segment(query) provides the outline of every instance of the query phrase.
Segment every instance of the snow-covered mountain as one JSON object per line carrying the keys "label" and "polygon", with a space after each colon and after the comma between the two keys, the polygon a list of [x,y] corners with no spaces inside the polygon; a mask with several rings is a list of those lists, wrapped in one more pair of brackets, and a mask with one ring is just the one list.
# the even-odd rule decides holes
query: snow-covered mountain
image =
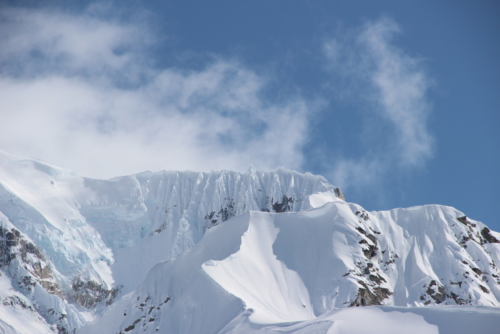
{"label": "snow-covered mountain", "polygon": [[[346,202],[340,190],[320,176],[281,169],[262,173],[251,168],[246,174],[224,171],[207,173],[187,172],[147,172],[104,181],[81,177],[69,171],[30,159],[21,159],[2,152],[0,159],[0,329],[7,333],[291,333],[392,332],[403,332],[427,333],[453,331],[453,325],[473,314],[486,332],[500,322],[500,234],[451,207],[432,205],[378,212],[367,212],[359,205]],[[384,321],[376,323],[351,321],[358,316]],[[350,309],[349,306],[381,305],[376,307]],[[441,311],[440,321],[432,320]]]}

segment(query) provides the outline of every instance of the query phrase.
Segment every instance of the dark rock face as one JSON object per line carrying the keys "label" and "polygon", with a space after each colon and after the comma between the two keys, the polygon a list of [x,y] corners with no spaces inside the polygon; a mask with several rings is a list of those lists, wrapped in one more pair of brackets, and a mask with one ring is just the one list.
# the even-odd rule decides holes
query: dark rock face
{"label": "dark rock face", "polygon": [[480,285],[479,286],[483,292],[488,293],[490,293],[490,290],[485,287],[486,286]]}
{"label": "dark rock face", "polygon": [[384,278],[377,274],[376,275],[372,274],[371,275],[370,273],[369,278],[371,281],[376,283],[380,285],[381,284],[387,281]]}
{"label": "dark rock face", "polygon": [[377,239],[374,235],[370,234],[368,234],[367,237],[376,245],[378,244],[378,240]]}
{"label": "dark rock face", "polygon": [[17,283],[20,287],[28,292],[32,291],[36,284],[41,285],[47,292],[63,297],[58,284],[54,278],[50,267],[46,264],[46,260],[39,248],[31,242],[26,240],[19,231],[13,228],[10,230],[0,226],[0,267],[5,266],[9,266],[17,257],[25,269],[29,272],[30,276],[23,276],[18,278]]}
{"label": "dark rock face", "polygon": [[[4,226],[0,226],[0,265],[11,278],[14,285],[24,294],[29,297],[34,291],[36,286],[41,286],[44,290],[50,294],[55,295],[59,298],[64,299],[63,295],[45,256],[39,248],[31,242],[19,231],[14,228],[9,229]],[[33,304],[34,308],[26,304],[19,299],[14,303],[10,303],[11,306],[18,305],[33,312],[38,312],[49,324],[53,324],[58,334],[69,334],[74,332],[69,326],[66,318],[67,314],[55,310],[44,305]],[[17,297],[9,296],[10,300]]]}
{"label": "dark rock face", "polygon": [[[236,216],[237,211],[236,204],[233,199],[229,198],[224,198],[225,203],[218,212],[214,211],[207,213],[204,217],[205,221],[205,230],[217,225],[221,222],[228,220],[231,218]],[[274,199],[268,197],[265,201],[265,205],[271,205],[273,211],[277,213],[292,211],[293,202],[294,204],[296,200],[292,197],[283,196],[280,203],[279,201],[274,202]],[[260,211],[266,212],[270,212],[269,208],[265,207]]]}
{"label": "dark rock face", "polygon": [[455,218],[460,222],[467,227],[467,232],[465,236],[462,232],[460,235],[459,243],[462,247],[467,248],[467,242],[471,241],[475,242],[481,245],[488,243],[500,243],[500,241],[496,237],[491,234],[490,228],[484,227],[481,231],[476,224],[469,220],[466,216],[461,217]]}
{"label": "dark rock face", "polygon": [[235,216],[236,216],[236,205],[232,199],[226,199],[225,197],[226,202],[224,207],[221,207],[218,212],[213,211],[206,214],[204,218],[207,222],[204,229],[208,229]]}
{"label": "dark rock face", "polygon": [[[40,250],[33,243],[25,241],[24,239],[20,239],[20,245],[21,245],[20,249],[20,253],[22,260],[26,262],[28,254],[32,254],[36,257],[41,260],[45,260],[45,259]],[[48,276],[44,277],[40,276],[42,278],[48,278]]]}
{"label": "dark rock face", "polygon": [[[378,247],[377,248],[378,242],[377,238],[375,235],[367,233],[363,228],[357,226],[356,230],[368,238],[371,242],[370,244],[365,238],[358,242],[364,246],[362,249],[363,253],[368,260],[372,258],[377,255]],[[361,214],[361,218],[365,220],[369,219],[367,214],[361,213],[359,211],[355,214]]]}
{"label": "dark rock face", "polygon": [[483,273],[479,268],[471,267],[472,272],[473,271],[478,275],[482,275]]}
{"label": "dark rock face", "polygon": [[465,300],[459,297],[460,296],[454,293],[455,292],[450,292],[450,297],[454,300],[457,305],[465,305],[470,304],[470,301]]}
{"label": "dark rock face", "polygon": [[80,305],[88,309],[90,309],[94,307],[105,300],[106,306],[111,304],[119,293],[121,289],[121,286],[116,288],[108,289],[103,285],[91,280],[87,281],[84,281],[79,278],[74,281],[72,285],[73,293],[73,297],[76,302]]}
{"label": "dark rock face", "polygon": [[376,246],[372,245],[368,245],[368,248],[364,248],[362,249],[363,253],[367,259],[371,259],[373,257],[377,255],[377,251],[378,249]]}
{"label": "dark rock face", "polygon": [[362,281],[357,281],[362,287],[358,289],[358,294],[356,298],[350,305],[350,307],[368,306],[373,305],[381,305],[382,301],[387,298],[393,294],[389,289],[380,287],[375,287],[371,289]]}
{"label": "dark rock face", "polygon": [[362,234],[365,235],[367,234],[365,230],[363,228],[359,227],[357,227],[356,230]]}
{"label": "dark rock face", "polygon": [[335,195],[339,198],[345,201],[345,198],[340,188],[336,188],[335,191]]}
{"label": "dark rock face", "polygon": [[457,220],[463,224],[467,226],[467,225],[471,224],[467,218],[466,216],[461,216],[463,217],[457,217]]}
{"label": "dark rock face", "polygon": [[9,265],[16,256],[15,250],[13,248],[17,246],[19,237],[15,233],[17,230],[10,231],[4,227],[0,227],[0,267],[2,266]]}
{"label": "dark rock face", "polygon": [[227,202],[226,207],[220,209],[218,215],[221,219],[222,223],[223,222],[235,216],[236,214],[236,207],[234,201],[231,199]]}
{"label": "dark rock face", "polygon": [[364,210],[360,210],[362,211],[356,211],[355,214],[358,218],[363,220],[366,221],[370,220],[370,218],[369,213]]}
{"label": "dark rock face", "polygon": [[487,242],[492,243],[500,243],[500,241],[492,235],[491,236],[491,231],[486,227],[485,227],[481,230],[481,234],[482,236]]}
{"label": "dark rock face", "polygon": [[157,321],[161,316],[161,309],[173,303],[172,297],[168,296],[166,298],[156,302],[149,296],[143,299],[139,296],[135,302],[131,305],[131,309],[125,310],[124,316],[126,316],[129,312],[140,311],[141,316],[130,323],[124,325],[124,329],[117,334],[124,334],[132,330],[137,327],[139,323],[143,331],[147,330],[149,326],[153,326],[157,325]]}
{"label": "dark rock face", "polygon": [[280,202],[273,203],[273,200],[271,200],[273,210],[277,213],[279,213],[286,212],[291,210],[291,208],[290,204],[293,203],[294,203],[294,199],[291,197],[289,197],[283,196],[282,201]]}
{"label": "dark rock face", "polygon": [[426,292],[432,299],[434,299],[437,304],[441,303],[442,302],[446,299],[445,287],[441,285],[437,285],[436,281],[432,280]]}
{"label": "dark rock face", "polygon": [[8,232],[8,230],[5,234],[5,240],[6,246],[10,247],[14,247],[17,246],[19,239],[20,235],[18,230],[12,229],[12,232]]}

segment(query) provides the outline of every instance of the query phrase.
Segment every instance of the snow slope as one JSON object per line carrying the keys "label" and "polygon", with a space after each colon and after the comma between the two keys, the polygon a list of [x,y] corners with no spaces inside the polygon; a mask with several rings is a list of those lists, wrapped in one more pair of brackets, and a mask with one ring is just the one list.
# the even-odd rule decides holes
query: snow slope
{"label": "snow slope", "polygon": [[317,318],[303,322],[268,325],[254,325],[244,316],[236,319],[219,333],[224,334],[248,333],[253,334],[279,334],[283,333],[306,334],[312,333],[317,334],[402,334],[446,334],[469,333],[497,334],[500,321],[500,309],[488,307],[455,306],[439,307],[403,307],[370,306],[361,308],[344,308],[335,310]]}
{"label": "snow slope", "polygon": [[[340,333],[365,331],[369,333],[401,333],[434,333],[454,327],[444,322],[433,325],[423,319],[418,310],[397,308],[388,313],[380,308],[345,311],[338,310],[347,306],[388,305],[417,307],[442,305],[441,310],[446,310],[447,305],[480,305],[494,307],[500,306],[499,270],[496,266],[500,252],[500,244],[483,239],[484,224],[463,218],[463,214],[453,208],[435,205],[368,213],[359,206],[339,200],[335,200],[320,207],[300,212],[272,213],[252,211],[223,223],[207,232],[204,238],[190,250],[174,259],[155,266],[137,290],[121,308],[109,310],[106,333],[154,333],[158,330],[179,333],[234,333],[270,330],[272,325],[284,327],[278,331],[293,333],[297,332]],[[496,308],[484,308],[494,322],[500,323],[499,313]],[[81,329],[80,333],[91,333],[97,328],[103,328],[102,323],[97,322]],[[449,319],[460,318],[463,310],[454,308]],[[360,316],[368,320],[363,323],[355,321]],[[469,239],[463,242],[465,234]]]}

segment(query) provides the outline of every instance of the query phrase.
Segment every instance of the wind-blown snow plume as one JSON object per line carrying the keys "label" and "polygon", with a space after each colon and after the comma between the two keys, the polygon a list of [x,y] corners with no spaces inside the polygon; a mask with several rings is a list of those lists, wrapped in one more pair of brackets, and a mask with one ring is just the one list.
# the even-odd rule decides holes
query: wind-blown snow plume
{"label": "wind-blown snow plume", "polygon": [[198,170],[227,169],[245,171],[249,165],[267,169],[284,165],[290,168],[299,168],[302,162],[301,146],[305,139],[308,126],[307,114],[314,107],[302,98],[292,98],[285,101],[269,101],[261,96],[267,81],[266,77],[246,68],[236,61],[214,57],[208,64],[200,69],[158,68],[151,65],[149,49],[157,40],[142,21],[124,23],[116,20],[102,19],[103,10],[93,6],[81,15],[45,11],[6,8],[1,13],[0,89],[2,93],[0,108],[3,124],[10,124],[0,132],[0,140],[4,149],[64,165],[87,175],[101,178],[143,171],[149,169]]}
{"label": "wind-blown snow plume", "polygon": [[394,35],[400,32],[398,25],[392,20],[386,18],[366,23],[354,37],[350,35],[345,39],[333,39],[325,43],[325,52],[329,61],[330,69],[341,78],[346,79],[342,93],[365,103],[364,107],[370,110],[370,114],[362,116],[367,120],[362,138],[365,152],[363,156],[338,160],[332,173],[334,179],[342,186],[357,186],[379,182],[386,173],[394,170],[421,167],[432,154],[433,138],[427,128],[427,118],[430,108],[427,95],[431,80],[423,69],[421,60],[409,55],[403,50],[394,45],[392,41]]}

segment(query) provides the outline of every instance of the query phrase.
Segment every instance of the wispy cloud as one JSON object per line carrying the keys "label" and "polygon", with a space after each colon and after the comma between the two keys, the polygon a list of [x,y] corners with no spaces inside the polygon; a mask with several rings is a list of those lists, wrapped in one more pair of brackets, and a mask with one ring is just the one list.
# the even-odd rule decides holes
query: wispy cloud
{"label": "wispy cloud", "polygon": [[148,61],[148,47],[155,43],[155,37],[142,22],[128,23],[102,19],[92,10],[79,15],[41,10],[11,9],[5,8],[0,15],[0,63],[1,67],[0,78],[2,129],[0,136],[2,148],[13,153],[40,158],[48,162],[70,168],[84,175],[96,177],[109,177],[149,170],[173,169],[177,170],[246,169],[251,164],[258,168],[272,168],[282,165],[292,168],[300,168],[303,158],[301,150],[308,131],[308,114],[315,105],[299,97],[291,98],[284,102],[271,101],[262,97],[268,79],[233,60],[218,58],[200,70],[172,68],[153,68]]}
{"label": "wispy cloud", "polygon": [[343,86],[338,93],[358,102],[370,112],[362,114],[365,127],[360,137],[363,143],[363,153],[356,157],[336,156],[331,176],[340,186],[357,188],[382,182],[389,176],[396,173],[424,166],[427,160],[433,155],[433,138],[427,127],[427,119],[431,108],[428,99],[428,91],[432,83],[425,71],[420,60],[410,55],[393,43],[393,36],[401,31],[398,26],[392,19],[384,18],[377,21],[366,23],[361,29],[327,41],[324,50],[329,62],[329,68],[336,77],[342,79]]}
{"label": "wispy cloud", "polygon": [[[2,124],[0,135],[1,148],[15,154],[35,157],[54,164],[70,168],[83,175],[103,178],[149,170],[201,170],[222,169],[245,170],[250,165],[264,169],[282,166],[300,170],[305,162],[303,150],[313,126],[309,121],[323,105],[295,94],[271,101],[266,93],[270,79],[233,59],[215,57],[203,67],[195,69],[175,67],[155,68],[151,50],[158,43],[164,43],[148,27],[143,19],[125,21],[116,19],[105,7],[94,6],[79,14],[39,9],[16,9],[4,7],[0,15],[0,109]],[[329,177],[334,184],[353,188],[382,182],[393,173],[422,167],[432,154],[433,140],[427,128],[427,117],[430,110],[427,95],[431,82],[418,59],[409,55],[393,43],[393,36],[400,32],[397,24],[389,18],[367,23],[357,31],[338,35],[324,44],[329,71],[343,83],[336,92],[350,100],[362,101],[361,105],[371,112],[359,114],[363,127],[359,137],[363,149],[358,156],[336,155]],[[350,147],[340,147],[345,153]]]}

